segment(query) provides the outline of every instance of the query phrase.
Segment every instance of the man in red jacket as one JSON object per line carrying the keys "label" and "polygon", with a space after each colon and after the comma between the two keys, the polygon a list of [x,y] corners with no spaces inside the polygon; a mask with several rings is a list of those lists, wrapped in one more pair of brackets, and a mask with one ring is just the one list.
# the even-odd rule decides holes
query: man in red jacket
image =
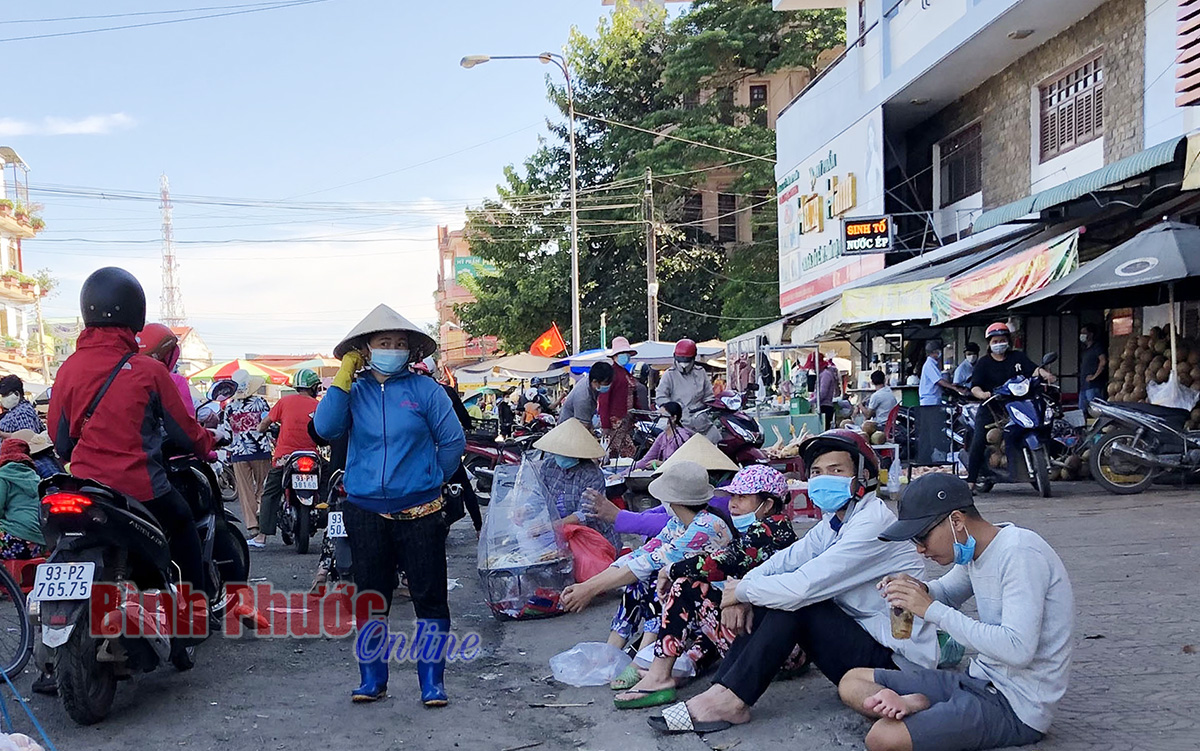
{"label": "man in red jacket", "polygon": [[49,408],[48,431],[60,456],[69,463],[70,474],[100,482],[142,503],[157,519],[168,537],[172,557],[179,566],[184,580],[201,592],[208,586],[203,568],[200,543],[188,503],[168,482],[163,444],[176,453],[193,452],[204,459],[212,453],[213,437],[198,424],[163,365],[139,352],[136,333],[144,327],[146,306],[144,291],[136,279],[124,269],[108,267],[95,271],[83,284],[80,301],[85,328],[78,338],[76,352],[65,361],[56,378]]}

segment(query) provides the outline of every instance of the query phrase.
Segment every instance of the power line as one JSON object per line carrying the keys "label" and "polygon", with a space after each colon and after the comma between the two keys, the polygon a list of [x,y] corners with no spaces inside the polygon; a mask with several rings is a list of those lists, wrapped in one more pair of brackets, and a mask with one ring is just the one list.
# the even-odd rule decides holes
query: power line
{"label": "power line", "polygon": [[632,130],[656,136],[722,152],[744,157],[748,159],[765,161],[773,164],[777,163],[774,158],[742,152],[680,137],[665,132],[655,131],[593,115],[583,113],[576,111],[576,116],[581,117]]}
{"label": "power line", "polygon": [[712,314],[695,311],[680,307],[664,301],[660,299],[659,304],[672,309],[692,315],[709,318],[734,321],[752,321],[775,320],[779,316],[755,317],[735,317],[716,314]]}
{"label": "power line", "polygon": [[182,23],[193,21],[224,17],[235,16],[296,7],[327,2],[331,0],[291,0],[270,5],[212,14],[118,26],[50,33],[0,39],[0,43],[73,36]]}
{"label": "power line", "polygon": [[53,18],[0,20],[0,25],[25,24],[64,22],[86,20],[99,20],[121,18],[201,12],[216,10],[226,10],[258,7],[278,4],[279,0],[272,2],[247,3],[235,5],[216,6],[182,9],[155,11],[147,11],[84,16],[54,17]]}

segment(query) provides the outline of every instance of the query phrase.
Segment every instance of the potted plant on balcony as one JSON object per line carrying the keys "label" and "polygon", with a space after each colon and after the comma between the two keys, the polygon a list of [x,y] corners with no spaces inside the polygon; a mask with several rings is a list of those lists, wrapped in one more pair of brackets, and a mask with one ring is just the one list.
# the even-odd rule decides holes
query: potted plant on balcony
{"label": "potted plant on balcony", "polygon": [[14,204],[12,200],[4,198],[5,199],[0,199],[0,214],[10,216],[13,214]]}
{"label": "potted plant on balcony", "polygon": [[28,210],[24,204],[16,203],[14,209],[15,217],[20,221],[28,221]]}
{"label": "potted plant on balcony", "polygon": [[45,228],[45,221],[39,216],[32,216],[29,220],[29,224],[32,230],[39,232]]}

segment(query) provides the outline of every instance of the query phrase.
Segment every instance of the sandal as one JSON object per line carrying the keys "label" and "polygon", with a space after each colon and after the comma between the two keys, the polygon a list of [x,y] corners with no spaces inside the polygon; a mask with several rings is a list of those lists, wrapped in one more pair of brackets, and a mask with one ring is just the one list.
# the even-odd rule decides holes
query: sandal
{"label": "sandal", "polygon": [[259,526],[253,526],[247,528],[246,533],[246,539],[252,539],[256,537],[261,534],[261,530]]}
{"label": "sandal", "polygon": [[635,698],[623,699],[614,697],[614,704],[617,709],[638,709],[664,705],[674,701],[677,697],[677,691],[674,687],[663,689],[629,689],[625,693],[639,695]]}
{"label": "sandal", "polygon": [[732,727],[733,723],[726,721],[707,721],[697,722],[692,718],[685,702],[679,702],[664,709],[661,716],[652,716],[647,718],[648,724],[657,731],[669,734],[676,734],[693,733],[702,734],[722,731]]}
{"label": "sandal", "polygon": [[617,691],[628,690],[633,688],[640,681],[642,676],[634,664],[630,664],[610,682],[610,689]]}

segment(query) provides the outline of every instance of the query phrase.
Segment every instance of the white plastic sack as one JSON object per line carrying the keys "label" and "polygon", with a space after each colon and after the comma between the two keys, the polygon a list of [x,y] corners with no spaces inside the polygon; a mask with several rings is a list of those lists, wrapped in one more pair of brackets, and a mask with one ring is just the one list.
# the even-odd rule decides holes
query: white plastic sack
{"label": "white plastic sack", "polygon": [[[693,678],[696,674],[695,664],[686,653],[676,659],[672,669],[672,678]],[[650,644],[638,651],[633,661],[636,666],[643,669],[648,669],[655,658],[654,651],[654,644]]]}
{"label": "white plastic sack", "polygon": [[551,658],[549,662],[555,680],[576,687],[607,685],[631,663],[631,658],[622,650],[607,643],[595,642],[582,642],[569,649]]}
{"label": "white plastic sack", "polygon": [[1159,384],[1148,380],[1146,387],[1149,402],[1154,405],[1186,410],[1191,410],[1200,398],[1200,391],[1185,387],[1178,382],[1176,372],[1173,368],[1166,384]]}
{"label": "white plastic sack", "polygon": [[20,733],[8,734],[0,733],[0,751],[45,751],[44,747],[39,744],[28,736]]}

